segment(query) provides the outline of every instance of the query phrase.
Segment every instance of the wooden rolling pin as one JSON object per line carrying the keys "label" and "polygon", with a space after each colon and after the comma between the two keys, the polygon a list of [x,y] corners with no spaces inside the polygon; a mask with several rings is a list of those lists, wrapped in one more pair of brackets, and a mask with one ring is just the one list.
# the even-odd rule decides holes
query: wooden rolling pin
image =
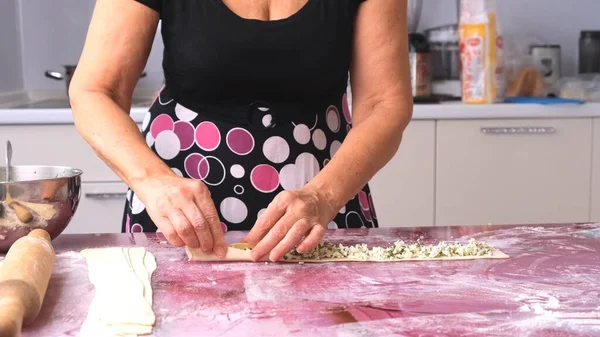
{"label": "wooden rolling pin", "polygon": [[49,282],[55,260],[55,253],[51,243],[50,235],[45,230],[35,229],[26,236],[15,241],[8,252],[0,269],[0,337],[17,337],[21,335],[22,326],[32,323],[38,316]]}
{"label": "wooden rolling pin", "polygon": [[14,210],[17,216],[22,223],[28,223],[32,221],[33,220],[33,216],[31,212],[26,208],[13,199],[10,192],[7,192],[6,197],[6,201],[10,207]]}
{"label": "wooden rolling pin", "polygon": [[15,201],[11,201],[9,205],[15,212],[18,218],[21,222],[26,224],[27,223],[31,222],[33,220],[33,216],[31,212],[26,208],[21,205],[21,204]]}

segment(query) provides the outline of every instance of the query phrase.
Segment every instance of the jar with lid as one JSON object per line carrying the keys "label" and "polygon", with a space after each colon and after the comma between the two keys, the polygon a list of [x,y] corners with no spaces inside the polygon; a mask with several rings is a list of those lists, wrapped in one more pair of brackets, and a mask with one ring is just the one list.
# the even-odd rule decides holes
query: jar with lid
{"label": "jar with lid", "polygon": [[551,87],[561,79],[561,45],[537,44],[535,45],[530,45],[529,49],[529,53],[535,66],[540,70],[542,77],[547,88]]}
{"label": "jar with lid", "polygon": [[412,90],[412,97],[424,97],[431,96],[431,68],[430,47],[427,39],[423,34],[417,33],[409,33],[409,51],[410,71]]}
{"label": "jar with lid", "polygon": [[581,31],[579,42],[579,74],[596,74],[600,73],[600,31]]}

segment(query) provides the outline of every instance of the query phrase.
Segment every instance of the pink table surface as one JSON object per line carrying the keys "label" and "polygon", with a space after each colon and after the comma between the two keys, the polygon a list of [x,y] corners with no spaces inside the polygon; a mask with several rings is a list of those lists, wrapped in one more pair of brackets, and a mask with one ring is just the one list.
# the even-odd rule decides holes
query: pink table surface
{"label": "pink table surface", "polygon": [[[324,264],[250,263],[210,263],[188,262],[183,249],[171,247],[160,234],[61,235],[54,243],[57,251],[57,262],[40,316],[33,324],[24,329],[24,336],[75,336],[85,318],[94,290],[87,277],[87,267],[79,252],[83,248],[117,246],[144,246],[156,256],[158,268],[153,277],[154,305],[157,321],[153,336],[457,336],[600,336],[600,224],[563,224],[540,226],[515,226],[445,227],[344,230],[329,231],[327,239],[333,242],[384,245],[397,239],[414,240],[421,238],[426,243],[474,237],[491,243],[512,257],[506,260],[442,261],[379,263],[328,263]],[[236,243],[244,234],[229,232],[226,241]]]}

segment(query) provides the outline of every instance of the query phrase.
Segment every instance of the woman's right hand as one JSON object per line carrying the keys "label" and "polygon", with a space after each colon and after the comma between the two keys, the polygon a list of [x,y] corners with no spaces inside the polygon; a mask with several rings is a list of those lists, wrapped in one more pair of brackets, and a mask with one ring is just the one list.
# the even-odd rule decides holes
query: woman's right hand
{"label": "woman's right hand", "polygon": [[132,188],[138,197],[146,207],[149,216],[161,231],[169,242],[175,246],[187,246],[191,248],[201,248],[203,252],[208,253],[214,252],[217,256],[224,257],[227,250],[219,217],[207,187],[202,182],[184,178],[174,175],[162,175],[143,179],[132,184]]}

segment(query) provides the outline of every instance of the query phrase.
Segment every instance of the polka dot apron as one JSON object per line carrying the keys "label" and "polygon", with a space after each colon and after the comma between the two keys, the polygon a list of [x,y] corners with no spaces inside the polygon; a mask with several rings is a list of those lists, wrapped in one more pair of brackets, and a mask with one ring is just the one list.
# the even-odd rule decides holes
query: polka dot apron
{"label": "polka dot apron", "polygon": [[[295,190],[306,184],[326,165],[340,147],[351,126],[351,118],[345,93],[330,99],[330,103],[301,114],[282,113],[265,103],[258,104],[247,113],[248,124],[234,123],[215,118],[214,114],[193,111],[178,103],[163,89],[143,120],[142,131],[148,145],[178,176],[203,181],[209,189],[225,230],[250,230],[258,217],[278,193],[284,190]],[[376,215],[368,186],[365,187],[341,209],[332,222],[328,224],[328,229],[345,228],[377,227]],[[156,232],[157,228],[148,215],[143,204],[132,191],[128,190],[122,230],[126,232]]]}

